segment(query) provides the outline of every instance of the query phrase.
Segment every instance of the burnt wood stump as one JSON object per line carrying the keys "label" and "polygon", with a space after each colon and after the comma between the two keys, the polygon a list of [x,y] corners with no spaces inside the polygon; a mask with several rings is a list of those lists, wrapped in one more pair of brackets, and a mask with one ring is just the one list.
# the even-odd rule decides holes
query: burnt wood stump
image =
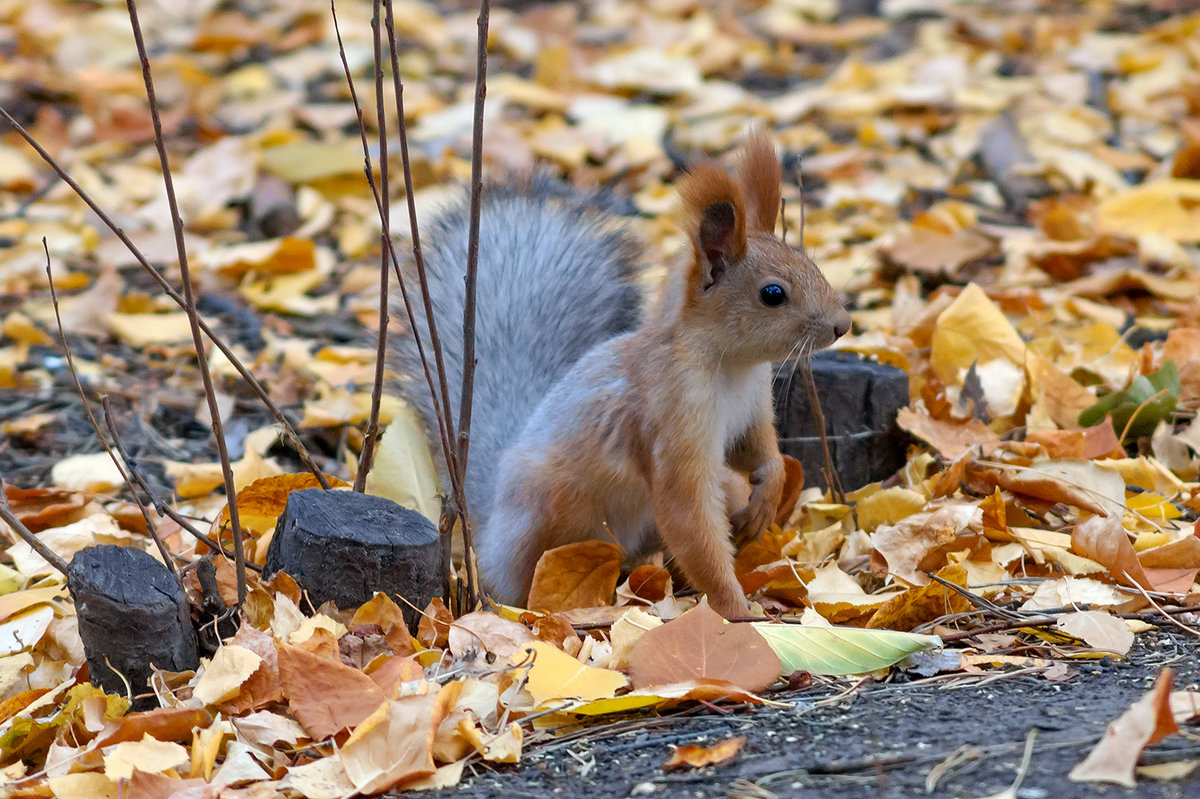
{"label": "burnt wood stump", "polygon": [[283,570],[294,578],[305,591],[315,608],[331,600],[339,609],[351,610],[370,600],[376,591],[388,594],[399,604],[410,629],[414,631],[420,612],[434,596],[441,595],[444,579],[441,563],[441,539],[433,523],[420,514],[385,498],[347,491],[306,489],[291,492],[268,549],[264,570],[264,578]]}
{"label": "burnt wood stump", "polygon": [[[830,454],[843,488],[848,491],[889,477],[905,465],[908,437],[895,425],[897,412],[908,405],[908,374],[901,369],[865,359],[853,353],[826,350],[813,356],[811,367],[818,397],[825,418]],[[806,484],[828,488],[824,473],[826,459],[803,376],[798,370],[794,376],[790,363],[778,369],[774,389],[781,452],[798,459],[803,466]]]}
{"label": "burnt wood stump", "polygon": [[85,648],[91,682],[107,692],[125,695],[128,689],[136,697],[132,707],[138,711],[159,706],[153,695],[147,695],[148,681],[154,667],[169,671],[182,671],[196,668],[199,664],[195,632],[186,599],[176,578],[165,566],[145,551],[131,547],[101,545],[80,550],[70,562],[67,584],[77,611],[79,633]]}

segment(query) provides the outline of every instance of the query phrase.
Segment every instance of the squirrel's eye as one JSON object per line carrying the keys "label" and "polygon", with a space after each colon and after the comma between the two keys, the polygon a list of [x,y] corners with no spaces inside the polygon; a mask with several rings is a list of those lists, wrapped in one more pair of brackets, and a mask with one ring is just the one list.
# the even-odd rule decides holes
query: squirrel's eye
{"label": "squirrel's eye", "polygon": [[779,284],[771,283],[762,287],[760,291],[760,298],[763,303],[770,307],[775,307],[781,305],[788,299],[785,291]]}

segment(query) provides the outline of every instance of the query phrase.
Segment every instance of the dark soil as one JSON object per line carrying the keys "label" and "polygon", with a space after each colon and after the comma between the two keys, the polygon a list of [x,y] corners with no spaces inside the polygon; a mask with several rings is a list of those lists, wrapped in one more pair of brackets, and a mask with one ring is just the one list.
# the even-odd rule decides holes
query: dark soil
{"label": "dark soil", "polygon": [[[1075,799],[1136,796],[1169,799],[1200,796],[1200,768],[1185,781],[1160,783],[1141,778],[1136,788],[1070,782],[1067,774],[1101,736],[1107,724],[1150,688],[1164,667],[1174,670],[1173,689],[1200,688],[1200,640],[1172,626],[1140,634],[1129,659],[1072,660],[1069,679],[1057,683],[1038,675],[1000,673],[870,685],[838,699],[845,686],[782,693],[771,698],[794,703],[793,709],[699,707],[659,716],[637,716],[601,724],[528,747],[519,767],[475,767],[453,794],[457,797],[700,797],[848,799],[862,797],[957,797],[983,799],[1012,786],[1031,730],[1037,730],[1029,772],[1015,795],[1021,799]],[[709,746],[734,735],[747,738],[741,754],[726,766],[665,774],[661,767],[671,754],[672,744],[703,743]],[[1200,728],[1193,726],[1144,750],[1142,765],[1200,758]],[[933,788],[926,789],[932,771],[953,759]]]}

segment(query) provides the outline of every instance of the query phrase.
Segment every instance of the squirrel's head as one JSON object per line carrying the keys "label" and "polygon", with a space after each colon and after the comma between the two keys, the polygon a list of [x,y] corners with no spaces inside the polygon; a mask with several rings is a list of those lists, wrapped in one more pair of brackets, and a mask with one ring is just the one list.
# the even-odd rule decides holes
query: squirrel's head
{"label": "squirrel's head", "polygon": [[802,250],[791,248],[773,235],[780,206],[781,167],[769,139],[761,131],[753,134],[745,145],[735,177],[711,161],[693,169],[679,187],[695,254],[685,274],[684,313],[693,321],[730,331],[729,356],[757,362],[785,360],[827,347],[850,329],[850,316],[821,272]]}

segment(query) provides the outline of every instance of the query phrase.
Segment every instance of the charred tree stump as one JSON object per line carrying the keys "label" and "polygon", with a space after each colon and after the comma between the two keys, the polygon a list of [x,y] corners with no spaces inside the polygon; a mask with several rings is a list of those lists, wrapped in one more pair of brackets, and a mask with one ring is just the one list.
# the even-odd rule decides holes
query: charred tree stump
{"label": "charred tree stump", "polygon": [[304,490],[292,491],[269,546],[264,571],[266,578],[281,570],[288,573],[305,589],[314,608],[330,600],[341,609],[355,609],[380,590],[397,600],[412,631],[415,627],[420,612],[433,597],[441,594],[444,578],[441,567],[441,538],[430,520],[385,498],[346,491]]}
{"label": "charred tree stump", "polygon": [[84,645],[91,682],[107,692],[125,695],[128,689],[135,696],[134,709],[143,710],[158,706],[155,697],[145,695],[153,667],[174,672],[193,669],[199,664],[195,634],[186,599],[176,579],[165,566],[146,552],[132,547],[102,545],[84,549],[76,554],[70,564],[67,583],[77,611],[80,636]]}
{"label": "charred tree stump", "polygon": [[[812,371],[817,393],[825,418],[832,462],[846,491],[889,477],[905,464],[908,439],[896,425],[896,413],[909,402],[907,373],[900,369],[864,359],[854,353],[826,351],[812,357]],[[800,460],[804,470],[806,484],[828,488],[824,473],[826,459],[803,377],[798,371],[793,377],[790,365],[780,369],[774,386],[781,451]]]}

